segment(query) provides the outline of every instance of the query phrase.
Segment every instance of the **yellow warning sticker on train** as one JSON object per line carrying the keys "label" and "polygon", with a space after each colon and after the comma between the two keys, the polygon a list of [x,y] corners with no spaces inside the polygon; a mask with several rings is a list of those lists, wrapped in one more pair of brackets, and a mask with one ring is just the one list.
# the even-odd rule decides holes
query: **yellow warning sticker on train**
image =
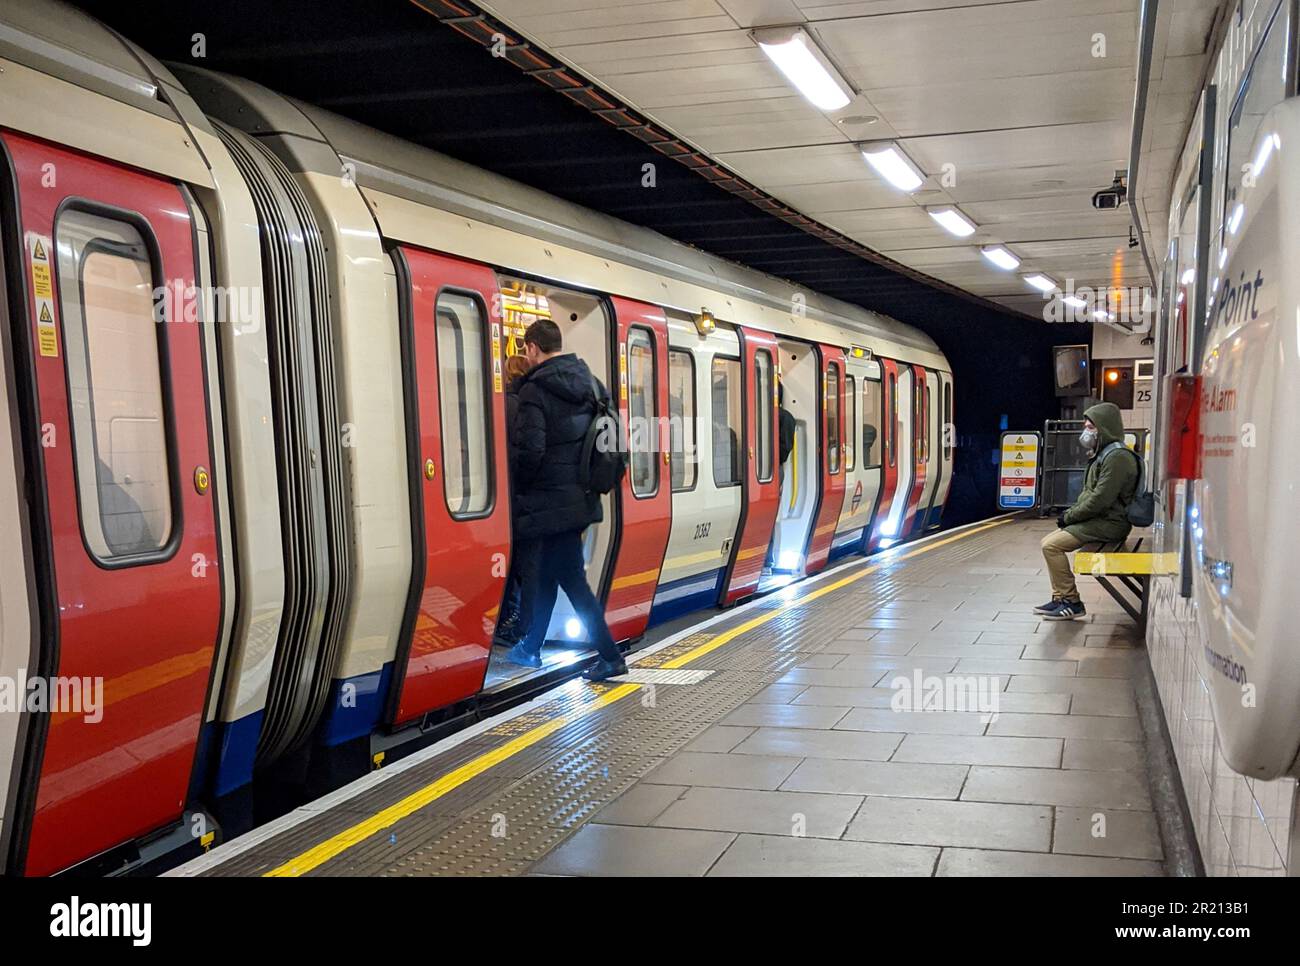
{"label": "yellow warning sticker on train", "polygon": [[44,357],[58,357],[57,331],[52,310],[52,303],[47,299],[39,299],[38,303],[37,318],[37,340],[39,354]]}
{"label": "yellow warning sticker on train", "polygon": [[49,239],[34,233],[28,233],[33,293],[37,299],[52,299],[53,295],[51,270],[49,258],[50,244]]}

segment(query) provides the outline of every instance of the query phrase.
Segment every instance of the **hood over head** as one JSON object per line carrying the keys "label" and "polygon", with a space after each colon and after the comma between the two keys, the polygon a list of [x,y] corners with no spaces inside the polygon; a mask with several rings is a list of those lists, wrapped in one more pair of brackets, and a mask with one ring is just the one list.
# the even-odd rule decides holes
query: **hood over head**
{"label": "hood over head", "polygon": [[1084,414],[1085,418],[1091,420],[1098,430],[1098,438],[1097,452],[1114,441],[1123,443],[1124,435],[1124,429],[1120,410],[1114,403],[1102,402],[1087,409]]}

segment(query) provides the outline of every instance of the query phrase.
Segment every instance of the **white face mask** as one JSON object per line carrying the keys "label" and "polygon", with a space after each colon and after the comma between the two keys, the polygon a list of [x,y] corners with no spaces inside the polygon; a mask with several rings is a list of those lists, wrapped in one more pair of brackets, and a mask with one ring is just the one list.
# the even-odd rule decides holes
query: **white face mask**
{"label": "white face mask", "polygon": [[1094,449],[1098,439],[1098,434],[1096,430],[1085,429],[1081,432],[1080,441],[1083,446],[1088,449]]}

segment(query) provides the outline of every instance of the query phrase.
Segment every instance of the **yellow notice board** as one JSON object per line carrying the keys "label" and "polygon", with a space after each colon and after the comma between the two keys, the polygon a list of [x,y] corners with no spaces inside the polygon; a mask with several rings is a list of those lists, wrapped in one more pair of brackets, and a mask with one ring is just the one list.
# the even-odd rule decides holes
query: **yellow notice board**
{"label": "yellow notice board", "polygon": [[1037,485],[1039,460],[1041,448],[1041,435],[1036,432],[1012,432],[1003,432],[1000,443],[998,505],[999,509],[1024,509],[1036,506],[1038,499]]}

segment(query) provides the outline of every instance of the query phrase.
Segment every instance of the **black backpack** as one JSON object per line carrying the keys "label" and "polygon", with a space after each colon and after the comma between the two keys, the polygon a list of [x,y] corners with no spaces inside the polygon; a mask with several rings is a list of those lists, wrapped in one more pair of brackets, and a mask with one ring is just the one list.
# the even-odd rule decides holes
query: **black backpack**
{"label": "black backpack", "polygon": [[1134,456],[1137,462],[1138,475],[1133,499],[1126,506],[1126,514],[1131,526],[1142,528],[1151,526],[1154,520],[1154,496],[1150,490],[1145,488],[1145,464],[1140,454],[1118,442],[1112,442],[1102,454],[1103,460],[1113,449],[1126,450]]}
{"label": "black backpack", "polygon": [[583,441],[580,462],[580,483],[589,494],[603,495],[612,492],[625,475],[629,461],[624,444],[619,414],[611,400],[607,400],[599,383],[593,374],[592,386],[596,409]]}

